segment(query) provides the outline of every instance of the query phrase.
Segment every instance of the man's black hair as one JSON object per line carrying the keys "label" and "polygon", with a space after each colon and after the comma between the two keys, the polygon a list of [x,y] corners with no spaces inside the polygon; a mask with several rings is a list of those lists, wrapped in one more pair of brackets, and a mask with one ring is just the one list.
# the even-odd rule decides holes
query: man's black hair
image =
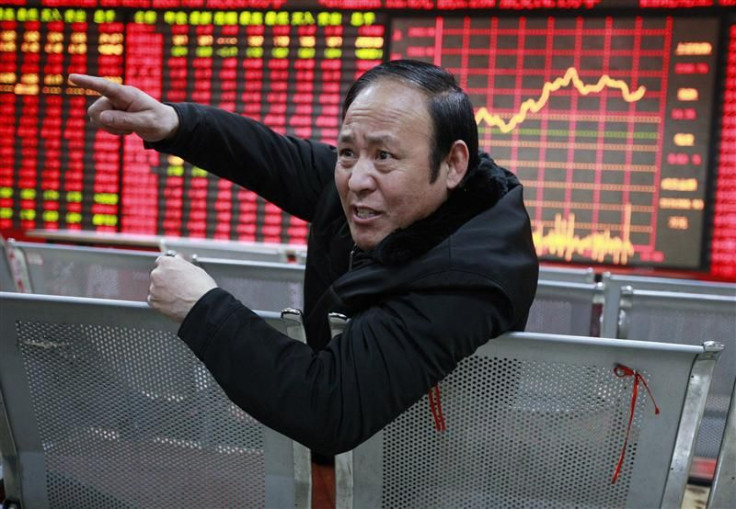
{"label": "man's black hair", "polygon": [[441,163],[448,154],[453,143],[457,140],[465,141],[469,151],[468,174],[479,165],[478,144],[478,132],[472,105],[468,96],[458,85],[453,75],[444,69],[429,63],[413,60],[394,60],[379,65],[370,69],[356,80],[348,91],[343,102],[342,115],[343,121],[348,109],[358,95],[369,85],[381,79],[393,79],[409,83],[415,86],[428,97],[428,108],[433,124],[432,151],[430,155],[431,183],[438,178]]}

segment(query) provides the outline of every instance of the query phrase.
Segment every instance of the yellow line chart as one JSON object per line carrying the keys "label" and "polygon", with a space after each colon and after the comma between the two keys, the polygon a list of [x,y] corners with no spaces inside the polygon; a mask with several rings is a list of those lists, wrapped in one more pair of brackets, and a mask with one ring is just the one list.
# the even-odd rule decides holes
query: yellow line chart
{"label": "yellow line chart", "polygon": [[627,102],[635,102],[641,100],[646,92],[646,87],[640,86],[632,92],[628,84],[622,80],[612,78],[606,74],[602,75],[595,84],[585,84],[581,79],[576,68],[571,67],[566,70],[564,75],[544,84],[540,97],[537,99],[529,98],[522,103],[518,113],[514,114],[507,123],[500,115],[492,114],[484,107],[479,108],[475,116],[476,124],[485,123],[492,127],[498,127],[503,134],[512,131],[516,126],[524,121],[529,113],[538,113],[547,103],[552,93],[572,84],[580,94],[585,95],[592,93],[599,93],[605,88],[619,89],[623,99]]}

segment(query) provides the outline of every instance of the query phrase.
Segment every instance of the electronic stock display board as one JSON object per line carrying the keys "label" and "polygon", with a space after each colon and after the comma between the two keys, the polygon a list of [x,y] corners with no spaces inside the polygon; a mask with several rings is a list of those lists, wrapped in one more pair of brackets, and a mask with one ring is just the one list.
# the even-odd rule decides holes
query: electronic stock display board
{"label": "electronic stock display board", "polygon": [[458,1],[54,0],[2,2],[0,21],[0,232],[46,228],[304,243],[309,225],[255,196],[177,158],[146,150],[136,136],[116,137],[93,128],[86,120],[86,108],[95,98],[65,82],[71,72],[95,74],[139,87],[161,100],[203,102],[255,118],[283,133],[334,143],[338,131],[341,100],[350,83],[366,69],[391,58],[411,58],[434,62],[453,72],[474,103],[482,147],[523,181],[537,249],[543,260],[707,271],[719,277],[736,278],[736,33],[732,0],[529,0]]}

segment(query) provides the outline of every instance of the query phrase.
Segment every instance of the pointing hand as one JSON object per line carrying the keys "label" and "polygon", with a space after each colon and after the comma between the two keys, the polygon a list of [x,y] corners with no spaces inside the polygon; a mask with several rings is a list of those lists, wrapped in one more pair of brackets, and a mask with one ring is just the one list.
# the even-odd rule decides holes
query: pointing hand
{"label": "pointing hand", "polygon": [[71,84],[97,92],[102,96],[87,109],[92,124],[112,134],[121,135],[135,133],[146,142],[157,142],[173,137],[179,125],[179,119],[174,109],[170,106],[164,104],[137,88],[116,83],[100,77],[81,74],[70,74],[69,79]]}

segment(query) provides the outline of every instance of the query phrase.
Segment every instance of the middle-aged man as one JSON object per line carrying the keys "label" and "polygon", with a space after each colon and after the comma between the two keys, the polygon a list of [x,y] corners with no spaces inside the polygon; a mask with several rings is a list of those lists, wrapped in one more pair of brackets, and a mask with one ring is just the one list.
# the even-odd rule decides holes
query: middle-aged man
{"label": "middle-aged man", "polygon": [[[178,333],[236,404],[265,424],[321,453],[332,454],[351,449],[377,432],[426,393],[481,344],[508,330],[523,330],[536,289],[538,266],[519,181],[478,150],[478,135],[471,103],[449,72],[433,65],[407,60],[383,63],[362,75],[347,92],[337,146],[283,136],[250,119],[210,107],[186,103],[163,104],[138,89],[90,76],[72,74],[69,81],[103,95],[88,109],[92,123],[114,134],[135,133],[156,150],[176,155],[204,169],[254,191],[286,211],[311,223],[305,279],[305,321],[309,346],[282,335],[220,287],[204,271],[177,257],[160,257],[151,275],[149,302],[153,308],[182,323]],[[344,332],[331,340],[327,316],[333,311],[351,318]]]}

